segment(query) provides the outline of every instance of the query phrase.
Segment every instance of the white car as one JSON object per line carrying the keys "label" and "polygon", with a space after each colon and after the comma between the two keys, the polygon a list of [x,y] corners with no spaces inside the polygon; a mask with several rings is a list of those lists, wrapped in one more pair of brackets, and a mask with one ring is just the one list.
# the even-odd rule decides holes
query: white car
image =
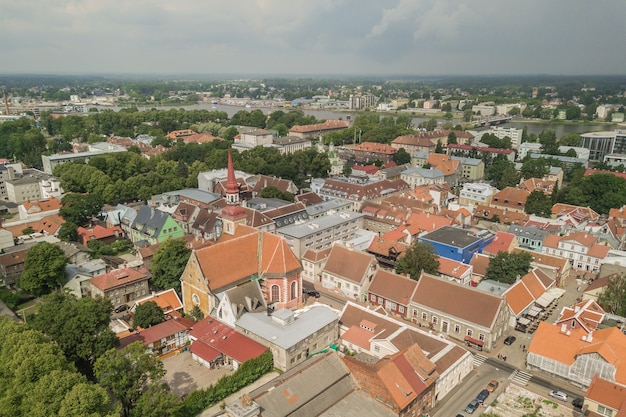
{"label": "white car", "polygon": [[564,393],[560,391],[550,391],[549,395],[552,397],[565,402],[567,401],[567,394]]}

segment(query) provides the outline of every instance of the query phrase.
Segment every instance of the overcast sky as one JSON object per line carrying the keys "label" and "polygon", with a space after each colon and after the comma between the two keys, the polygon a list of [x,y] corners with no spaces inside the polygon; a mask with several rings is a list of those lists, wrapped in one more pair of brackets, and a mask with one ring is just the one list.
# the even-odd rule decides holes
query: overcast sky
{"label": "overcast sky", "polygon": [[318,0],[1,0],[0,5],[0,73],[82,74],[86,73],[301,74],[408,75],[479,74],[626,74],[626,1],[618,0]]}

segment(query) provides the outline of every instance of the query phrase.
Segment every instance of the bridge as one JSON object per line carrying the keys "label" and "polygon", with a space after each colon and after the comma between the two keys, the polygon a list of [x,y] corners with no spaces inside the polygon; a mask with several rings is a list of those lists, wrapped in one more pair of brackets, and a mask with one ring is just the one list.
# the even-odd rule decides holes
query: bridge
{"label": "bridge", "polygon": [[483,119],[473,121],[473,123],[474,127],[489,126],[497,125],[498,124],[502,124],[512,120],[513,116],[501,116],[497,117],[490,117]]}

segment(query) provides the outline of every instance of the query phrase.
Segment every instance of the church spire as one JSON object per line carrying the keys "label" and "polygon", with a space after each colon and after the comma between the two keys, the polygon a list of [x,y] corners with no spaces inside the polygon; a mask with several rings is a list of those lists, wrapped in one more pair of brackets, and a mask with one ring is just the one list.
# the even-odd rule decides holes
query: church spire
{"label": "church spire", "polygon": [[235,230],[235,224],[238,223],[245,222],[246,216],[246,210],[240,205],[239,196],[239,186],[236,179],[230,148],[229,147],[228,154],[227,177],[225,188],[225,198],[227,205],[222,210],[221,217],[224,224],[224,232],[232,235]]}

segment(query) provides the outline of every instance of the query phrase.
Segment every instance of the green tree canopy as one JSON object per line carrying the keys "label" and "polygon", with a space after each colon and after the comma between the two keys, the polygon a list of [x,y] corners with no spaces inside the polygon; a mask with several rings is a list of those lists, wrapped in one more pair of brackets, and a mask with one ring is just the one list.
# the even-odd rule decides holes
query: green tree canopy
{"label": "green tree canopy", "polygon": [[59,214],[67,221],[79,225],[84,225],[94,216],[100,213],[103,203],[101,196],[93,193],[85,194],[70,193],[65,195],[61,200],[61,207]]}
{"label": "green tree canopy", "polygon": [[22,273],[18,279],[18,284],[21,289],[35,295],[41,295],[46,294],[59,287],[65,283],[65,266],[68,262],[64,252],[59,246],[45,242],[37,244],[30,249],[27,254],[24,261],[24,268]]}
{"label": "green tree canopy", "polygon": [[0,315],[0,373],[3,382],[0,386],[0,415],[15,417],[47,416],[74,417],[119,417],[119,411],[111,401],[105,389],[88,381],[86,377],[77,372],[64,356],[59,346],[51,341],[48,337],[24,324],[17,323],[6,317]]}
{"label": "green tree canopy", "polygon": [[534,190],[536,191],[531,192],[526,201],[525,208],[525,212],[528,214],[532,214],[543,217],[551,217],[551,209],[553,204],[551,198],[543,192],[539,190]]}
{"label": "green tree canopy", "polygon": [[294,198],[293,194],[279,190],[276,186],[271,185],[262,189],[258,196],[265,198],[274,198],[281,199],[287,201],[293,202]]}
{"label": "green tree canopy", "polygon": [[153,257],[151,270],[153,283],[160,289],[167,289],[174,288],[180,293],[180,278],[186,266],[192,251],[185,246],[185,239],[168,239],[158,246]]}
{"label": "green tree canopy", "polygon": [[140,342],[135,342],[119,350],[111,349],[97,360],[94,368],[96,376],[101,386],[105,387],[122,404],[122,412],[124,417],[129,417],[143,393],[147,391],[165,375],[163,364],[153,353],[147,353],[144,344]]}
{"label": "green tree canopy", "polygon": [[577,181],[572,181],[565,190],[564,202],[570,204],[586,207],[590,207],[600,214],[608,214],[610,208],[621,207],[626,204],[626,180],[620,177],[605,173],[597,173],[592,175],[579,178]]}
{"label": "green tree canopy", "polygon": [[411,157],[409,153],[403,148],[399,148],[393,156],[393,159],[396,164],[400,165],[408,163],[411,161]]}
{"label": "green tree canopy", "polygon": [[119,340],[109,326],[112,305],[108,299],[86,297],[79,299],[68,293],[60,293],[56,292],[44,297],[38,312],[30,323],[32,327],[44,333],[57,343],[70,361],[74,362],[79,370],[88,376],[92,376],[92,368],[97,358],[109,349],[119,345]]}
{"label": "green tree canopy", "polygon": [[528,158],[522,165],[520,172],[523,179],[536,178],[542,179],[546,174],[550,172],[550,167],[544,158],[540,158],[536,159]]}
{"label": "green tree canopy", "polygon": [[616,275],[609,278],[609,282],[599,295],[598,299],[598,303],[606,312],[624,317],[626,314],[626,278],[622,275]]}
{"label": "green tree canopy", "polygon": [[164,321],[165,317],[163,312],[161,308],[153,301],[149,301],[138,305],[135,310],[133,318],[133,323],[134,327],[147,328],[160,323]]}
{"label": "green tree canopy", "polygon": [[431,244],[424,242],[416,241],[396,263],[396,272],[400,274],[407,274],[411,279],[418,280],[422,271],[432,274],[437,274],[439,267],[439,260],[434,248]]}
{"label": "green tree canopy", "polygon": [[491,258],[485,277],[487,279],[508,284],[512,284],[519,278],[523,277],[530,269],[530,264],[532,260],[532,256],[528,253],[523,252],[517,253],[499,252],[495,257]]}
{"label": "green tree canopy", "polygon": [[57,237],[61,240],[67,242],[78,242],[79,237],[77,229],[78,228],[77,224],[67,221],[61,225]]}

